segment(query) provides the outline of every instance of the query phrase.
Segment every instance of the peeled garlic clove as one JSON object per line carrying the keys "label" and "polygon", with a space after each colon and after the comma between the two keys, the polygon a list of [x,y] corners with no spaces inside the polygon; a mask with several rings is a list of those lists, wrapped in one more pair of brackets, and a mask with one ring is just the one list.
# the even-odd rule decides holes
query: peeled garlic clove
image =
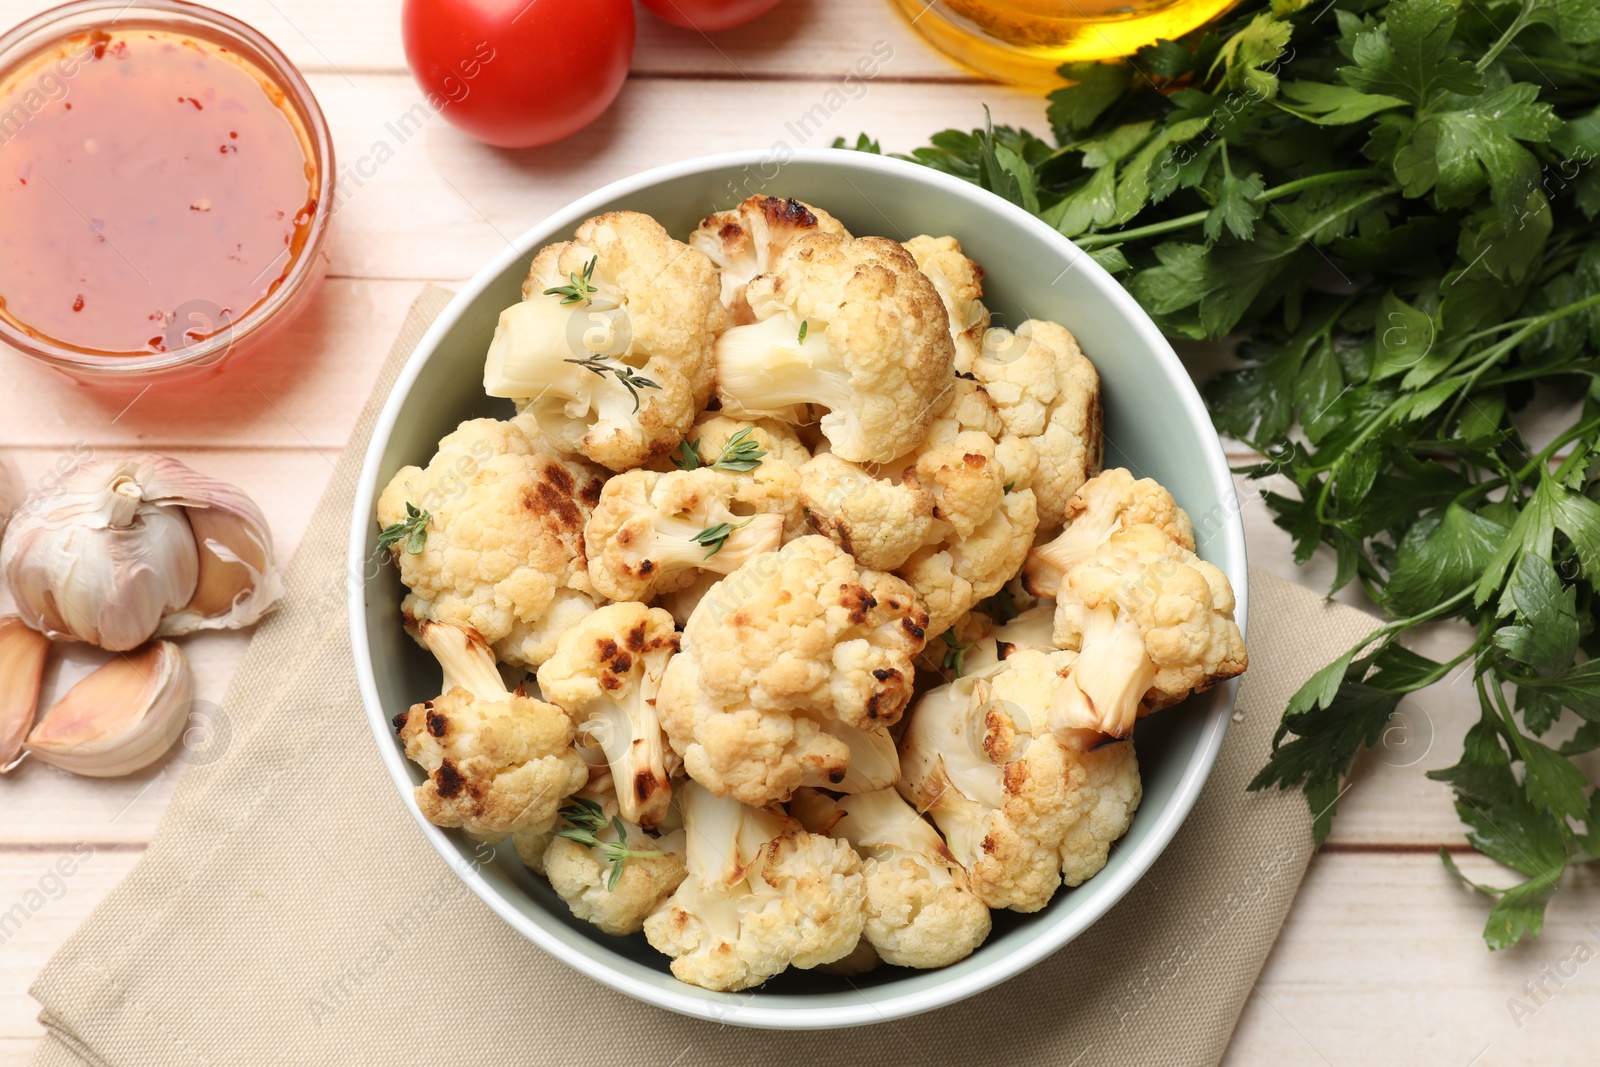
{"label": "peeled garlic clove", "polygon": [[50,640],[15,616],[0,617],[0,774],[7,770],[16,758],[34,721]]}
{"label": "peeled garlic clove", "polygon": [[150,764],[167,752],[183,733],[192,704],[193,686],[191,670],[179,647],[169,642],[156,642],[138,652],[114,658],[72,687],[36,726],[26,740],[25,749],[35,758],[75,774],[98,777],[113,777],[129,774]]}
{"label": "peeled garlic clove", "polygon": [[152,636],[163,617],[190,602],[198,580],[199,560],[193,533],[183,510],[147,500],[135,461],[98,461],[81,466],[46,505],[15,515],[0,546],[0,565],[10,585],[19,615],[31,626],[53,638],[86,641],[116,652],[136,648]]}
{"label": "peeled garlic clove", "polygon": [[203,629],[239,628],[253,624],[270,609],[283,592],[281,578],[274,561],[270,529],[257,505],[237,488],[193,470],[172,458],[153,454],[136,457],[146,501],[184,507],[199,551],[199,576],[193,594],[183,607],[163,620],[157,632],[159,636],[176,636]]}

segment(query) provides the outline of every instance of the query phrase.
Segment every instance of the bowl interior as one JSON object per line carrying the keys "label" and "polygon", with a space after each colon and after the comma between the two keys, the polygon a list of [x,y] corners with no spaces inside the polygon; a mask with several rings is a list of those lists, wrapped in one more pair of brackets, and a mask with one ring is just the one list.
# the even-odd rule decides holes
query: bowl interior
{"label": "bowl interior", "polygon": [[[704,215],[755,193],[791,196],[825,207],[854,232],[906,239],[922,233],[953,234],[986,272],[986,299],[998,325],[1017,325],[1031,315],[1068,325],[1101,373],[1105,406],[1106,461],[1161,480],[1194,518],[1199,553],[1227,572],[1244,604],[1245,566],[1237,505],[1215,433],[1188,377],[1157,330],[1111,278],[1042,224],[977,188],[913,165],[843,152],[815,151],[780,164],[751,155],[692,161],[622,182],[546,220],[462,292],[413,359],[373,437],[366,478],[357,495],[353,559],[374,559],[376,528],[369,516],[373,495],[401,465],[426,462],[440,438],[467,417],[511,415],[511,404],[482,395],[482,361],[500,309],[516,301],[531,252],[549,241],[565,239],[583,218],[611,208],[649,212],[681,240]],[[1030,917],[997,911],[993,936],[973,956],[945,970],[921,972],[889,967],[850,980],[792,970],[751,994],[716,994],[678,983],[641,935],[618,940],[574,919],[546,883],[525,871],[507,842],[493,862],[465,876],[493,908],[548,949],[609,985],[669,1008],[736,1023],[820,1026],[867,1022],[924,1009],[977,991],[1035,962],[1086,927],[1141,876],[1181,822],[1209,770],[1232,706],[1234,687],[1229,684],[1140,724],[1136,737],[1145,793],[1142,807],[1103,872],[1080,888],[1062,890],[1047,909]],[[356,626],[356,658],[370,657],[375,731],[392,715],[438,693],[439,670],[397,624],[402,590],[394,568],[385,566],[365,586],[364,618]],[[473,863],[472,842],[459,835],[424,826],[440,847],[459,853],[458,870]],[[378,738],[390,770],[421,782],[421,771],[403,760],[391,730]]]}

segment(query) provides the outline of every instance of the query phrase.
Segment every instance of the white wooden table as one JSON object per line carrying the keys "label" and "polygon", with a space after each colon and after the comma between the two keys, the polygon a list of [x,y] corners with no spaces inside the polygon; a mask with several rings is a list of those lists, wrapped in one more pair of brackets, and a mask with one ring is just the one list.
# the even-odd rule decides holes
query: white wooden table
{"label": "white wooden table", "polygon": [[[513,153],[483,147],[436,118],[401,143],[390,126],[421,98],[402,61],[397,5],[391,0],[214,0],[271,36],[306,73],[331,123],[338,152],[348,171],[331,274],[316,304],[277,350],[211,385],[202,401],[153,389],[134,403],[77,389],[4,352],[0,359],[6,395],[0,445],[31,484],[74,451],[162,450],[243,487],[263,505],[285,557],[298,541],[408,305],[424,281],[456,284],[545,214],[604,183],[677,158],[736,148],[817,145],[866,129],[889,150],[908,150],[945,125],[978,125],[986,102],[998,121],[1045,128],[1041,98],[973,80],[923,45],[882,0],[788,0],[763,21],[710,39],[655,22],[642,11],[633,74],[614,107],[593,126],[556,147]],[[1595,1063],[1593,1021],[1600,1016],[1600,962],[1578,962],[1600,954],[1600,878],[1581,876],[1557,897],[1540,943],[1490,955],[1478,938],[1487,907],[1446,874],[1436,854],[1442,843],[1474,877],[1496,883],[1505,873],[1466,851],[1447,791],[1422,772],[1455,762],[1463,729],[1477,715],[1469,684],[1460,684],[1417,701],[1438,740],[1419,761],[1370,759],[1359,767],[1328,845],[1314,861],[1292,914],[1244,1012],[1227,1059],[1231,1065],[1297,1063],[1562,1064]],[[27,987],[54,951],[142,855],[184,766],[170,763],[124,780],[80,780],[35,763],[0,781],[0,912],[27,900],[29,920],[0,936],[0,1064],[25,1064],[41,1031]],[[1324,561],[1298,571],[1263,506],[1246,508],[1252,562],[1321,590],[1330,572]],[[219,701],[249,637],[232,633],[188,641],[203,700]],[[857,60],[882,42],[893,52],[861,94],[829,95]],[[12,25],[40,6],[28,0],[0,0],[0,23]],[[87,856],[60,885],[47,874],[58,857]],[[1534,1012],[1512,1016],[1512,997]]]}

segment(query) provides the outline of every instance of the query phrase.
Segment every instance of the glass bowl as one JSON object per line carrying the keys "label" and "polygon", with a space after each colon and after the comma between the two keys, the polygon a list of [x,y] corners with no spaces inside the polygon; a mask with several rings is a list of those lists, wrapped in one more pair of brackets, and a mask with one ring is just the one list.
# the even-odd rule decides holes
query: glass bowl
{"label": "glass bowl", "polygon": [[[282,103],[296,126],[310,165],[315,169],[313,214],[304,244],[278,285],[234,322],[217,322],[219,309],[202,301],[190,301],[175,309],[176,321],[165,329],[168,337],[183,342],[163,352],[102,354],[83,350],[31,333],[0,315],[0,342],[81,383],[102,387],[142,388],[156,379],[166,383],[206,378],[266,347],[310,302],[327,271],[330,255],[336,169],[332,140],[324,116],[303,76],[273,43],[249,25],[210,8],[177,0],[152,0],[130,4],[107,0],[78,0],[37,14],[0,36],[0,87],[42,55],[73,36],[100,29],[148,29],[193,38],[231,51],[282,93]],[[198,340],[187,340],[190,333],[202,333]]]}

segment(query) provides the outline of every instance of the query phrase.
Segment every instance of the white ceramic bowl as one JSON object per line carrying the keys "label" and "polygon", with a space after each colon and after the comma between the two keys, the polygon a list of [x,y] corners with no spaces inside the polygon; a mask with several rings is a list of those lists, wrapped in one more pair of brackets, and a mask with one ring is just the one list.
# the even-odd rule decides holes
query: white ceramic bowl
{"label": "white ceramic bowl", "polygon": [[1100,371],[1105,402],[1106,461],[1161,480],[1194,517],[1199,553],[1226,572],[1238,595],[1241,628],[1245,619],[1246,561],[1238,504],[1222,451],[1200,397],[1170,346],[1140,308],[1102,268],[1051,228],[1000,198],[953,177],[891,158],[833,150],[800,150],[781,163],[758,151],[696,158],[646,172],[605,187],[547,218],[476,275],[434,323],[401,373],[375,428],[354,501],[349,560],[351,575],[377,574],[353,588],[349,604],[352,644],[365,707],[383,762],[423,833],[475,894],[527,938],[587,976],[634,998],[692,1016],[753,1027],[811,1029],[870,1024],[935,1009],[1016,976],[1080,934],[1133,886],[1179,829],[1211,771],[1233,707],[1233,682],[1142,722],[1136,732],[1145,799],[1104,871],[1079,888],[1061,891],[1045,910],[1029,916],[997,911],[992,936],[973,956],[949,968],[923,972],[888,967],[847,982],[824,974],[792,970],[752,992],[722,995],[678,982],[641,935],[618,940],[574,919],[544,881],[524,869],[507,843],[486,863],[467,838],[424,821],[411,798],[422,772],[405,758],[389,722],[393,715],[439,692],[438,666],[401,631],[398,606],[403,594],[394,567],[376,567],[375,497],[400,465],[427,462],[440,438],[465,418],[511,414],[510,402],[485,398],[481,388],[482,360],[500,310],[517,300],[529,258],[548,242],[567,239],[580,221],[609,209],[650,212],[681,240],[704,215],[756,193],[795,197],[828,209],[856,233],[907,239],[920,233],[953,234],[987,273],[986,297],[998,324],[1016,324],[1029,315],[1066,323]]}

